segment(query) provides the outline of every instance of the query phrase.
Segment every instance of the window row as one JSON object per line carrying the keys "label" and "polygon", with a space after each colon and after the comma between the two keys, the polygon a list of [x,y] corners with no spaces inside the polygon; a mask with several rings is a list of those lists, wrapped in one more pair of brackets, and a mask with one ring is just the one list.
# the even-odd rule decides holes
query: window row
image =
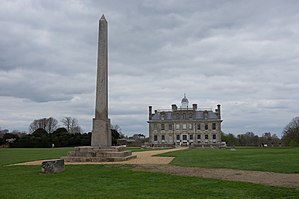
{"label": "window row", "polygon": [[[195,127],[192,126],[194,125],[189,123],[187,124],[175,124],[174,127],[175,125],[175,130],[181,130],[179,129],[187,130],[187,129],[191,130]],[[200,124],[195,124],[196,129],[199,130],[209,130],[209,124],[207,123],[202,124],[198,123]],[[167,126],[168,128],[168,130],[173,130],[173,124],[162,124],[164,123],[160,124],[161,126],[160,125],[161,130],[166,130]],[[216,123],[212,123],[212,127],[211,125],[212,130],[216,130],[217,127]],[[157,130],[158,128],[158,124],[154,124],[154,130]]]}
{"label": "window row", "polygon": [[[193,119],[193,114],[192,113],[190,114],[184,113],[182,114],[176,114],[174,117],[174,118],[179,120],[180,119],[185,119],[183,120],[188,119]],[[165,120],[166,116],[165,113],[161,113],[161,117],[160,115],[161,120]]]}
{"label": "window row", "polygon": [[[188,135],[184,134],[182,135],[176,135],[176,139],[177,141],[184,140],[188,140]],[[217,139],[217,135],[216,134],[212,134],[211,138],[210,139],[213,138],[211,139],[215,140]],[[204,137],[205,140],[208,140],[209,138],[209,135],[205,134]],[[154,135],[154,141],[158,141],[158,135]],[[202,138],[201,139],[201,134],[198,134],[197,136],[197,140],[201,140]],[[165,135],[161,135],[161,140],[164,141],[165,141]],[[189,140],[193,140],[194,139],[193,135],[189,135]]]}

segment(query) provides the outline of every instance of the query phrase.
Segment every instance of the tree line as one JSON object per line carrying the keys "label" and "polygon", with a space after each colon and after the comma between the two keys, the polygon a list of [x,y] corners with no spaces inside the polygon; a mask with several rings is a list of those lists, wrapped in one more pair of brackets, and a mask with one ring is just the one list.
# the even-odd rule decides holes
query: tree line
{"label": "tree line", "polygon": [[228,146],[266,146],[264,145],[271,146],[299,146],[299,117],[294,117],[289,123],[283,130],[281,140],[276,134],[272,134],[269,132],[265,133],[260,137],[252,132],[248,132],[244,134],[240,134],[236,136],[235,135],[230,133],[228,134],[222,133],[222,141],[226,142]]}
{"label": "tree line", "polygon": [[274,134],[273,135],[269,132],[265,133],[261,136],[256,135],[252,132],[246,132],[246,133],[235,136],[235,135],[230,133],[228,134],[222,133],[222,141],[225,141],[228,146],[281,146],[282,144],[281,139],[276,136],[278,135]]}
{"label": "tree line", "polygon": [[[70,117],[64,117],[61,121],[64,127],[59,127],[56,119],[51,117],[34,120],[29,126],[29,134],[23,132],[3,130],[0,129],[0,145],[8,144],[12,147],[50,147],[54,144],[55,147],[82,146],[90,145],[91,139],[91,132],[87,133],[84,133],[78,123],[77,119]],[[226,142],[228,146],[260,146],[264,145],[271,146],[299,146],[299,117],[294,117],[283,130],[281,140],[276,134],[272,134],[269,132],[265,133],[261,136],[256,135],[252,132],[248,132],[244,134],[235,135],[230,133],[228,134],[222,133],[222,141]],[[117,139],[124,137],[119,126],[117,125],[111,126],[112,136],[112,145],[117,145]]]}
{"label": "tree line", "polygon": [[[13,131],[10,134],[8,130],[3,130],[3,135],[0,139],[0,145],[7,144],[11,147],[16,148],[37,148],[60,147],[86,146],[89,146],[91,142],[91,132],[84,133],[78,123],[78,121],[76,118],[68,117],[63,118],[61,121],[64,127],[58,127],[58,121],[54,118],[50,117],[48,118],[43,118],[34,120],[29,126],[29,134],[22,132]],[[117,125],[114,126],[113,125],[111,130],[112,134],[112,144],[115,145],[117,144],[117,140],[124,135],[118,132],[121,128]]]}
{"label": "tree line", "polygon": [[31,133],[21,137],[17,138],[14,142],[10,143],[10,147],[15,148],[39,148],[60,147],[82,146],[90,145],[91,135],[91,133],[69,133],[66,128],[62,127],[57,129],[51,133],[48,133],[45,129],[41,128],[36,129],[35,131]]}
{"label": "tree line", "polygon": [[82,129],[79,125],[78,120],[75,118],[70,117],[66,117],[61,120],[63,127],[59,127],[58,120],[52,117],[48,117],[50,118],[45,118],[37,119],[30,123],[29,128],[29,134],[25,133],[10,133],[6,132],[3,136],[2,140],[0,140],[1,144],[9,144],[9,147],[27,148],[31,147],[35,148],[36,147],[64,147],[75,146],[90,145],[91,133],[82,133]]}

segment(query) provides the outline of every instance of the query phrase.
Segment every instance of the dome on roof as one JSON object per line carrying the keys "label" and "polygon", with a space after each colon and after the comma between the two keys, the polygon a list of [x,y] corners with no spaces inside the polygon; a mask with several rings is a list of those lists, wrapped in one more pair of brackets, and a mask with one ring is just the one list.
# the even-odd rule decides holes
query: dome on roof
{"label": "dome on roof", "polygon": [[181,105],[182,104],[181,108],[188,108],[188,103],[189,103],[188,99],[187,99],[185,94],[184,93],[184,97],[181,101]]}
{"label": "dome on roof", "polygon": [[185,95],[184,97],[181,101],[181,103],[189,103],[188,99],[187,99]]}

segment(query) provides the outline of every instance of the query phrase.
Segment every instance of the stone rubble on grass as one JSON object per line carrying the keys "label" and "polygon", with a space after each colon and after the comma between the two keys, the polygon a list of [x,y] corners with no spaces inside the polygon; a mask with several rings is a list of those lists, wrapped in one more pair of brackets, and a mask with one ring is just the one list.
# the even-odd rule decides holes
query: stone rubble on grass
{"label": "stone rubble on grass", "polygon": [[64,164],[64,160],[62,159],[58,159],[60,160],[46,161],[42,162],[41,168],[41,172],[44,173],[56,173],[63,172],[65,169]]}

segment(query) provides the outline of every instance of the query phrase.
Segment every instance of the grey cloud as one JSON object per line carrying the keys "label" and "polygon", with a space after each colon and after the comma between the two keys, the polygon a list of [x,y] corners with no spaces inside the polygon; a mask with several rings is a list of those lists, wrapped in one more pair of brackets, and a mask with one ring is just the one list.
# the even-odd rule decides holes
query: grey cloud
{"label": "grey cloud", "polygon": [[14,70],[7,72],[1,72],[0,83],[2,85],[0,89],[0,96],[11,96],[19,98],[25,98],[33,100],[31,101],[41,102],[54,101],[71,100],[75,94],[82,94],[91,92],[95,89],[89,86],[93,84],[91,84],[89,75],[84,74],[80,74],[71,78],[64,78],[64,76],[58,74],[44,73],[41,71],[19,70]]}
{"label": "grey cloud", "polygon": [[[72,116],[77,118],[86,131],[90,131],[94,108],[94,101],[98,27],[98,19],[104,12],[109,24],[109,99],[110,117],[114,124],[119,124],[125,133],[147,133],[147,107],[152,104],[155,109],[169,108],[172,103],[179,104],[184,92],[192,103],[198,103],[200,107],[214,107],[219,103],[223,105],[223,132],[241,133],[247,131],[253,131],[260,134],[266,131],[272,131],[278,134],[291,118],[299,114],[295,104],[299,99],[297,78],[299,74],[297,67],[299,60],[298,36],[299,20],[298,11],[299,5],[298,1],[273,1],[269,2],[251,1],[179,1],[175,0],[159,1],[143,0],[125,1],[27,1],[3,1],[0,6],[0,93],[1,111],[5,117],[0,117],[1,127],[27,129],[28,124],[35,118],[53,116],[59,119],[65,116]],[[14,106],[7,106],[10,102],[14,102]],[[10,112],[16,112],[18,116]]]}

